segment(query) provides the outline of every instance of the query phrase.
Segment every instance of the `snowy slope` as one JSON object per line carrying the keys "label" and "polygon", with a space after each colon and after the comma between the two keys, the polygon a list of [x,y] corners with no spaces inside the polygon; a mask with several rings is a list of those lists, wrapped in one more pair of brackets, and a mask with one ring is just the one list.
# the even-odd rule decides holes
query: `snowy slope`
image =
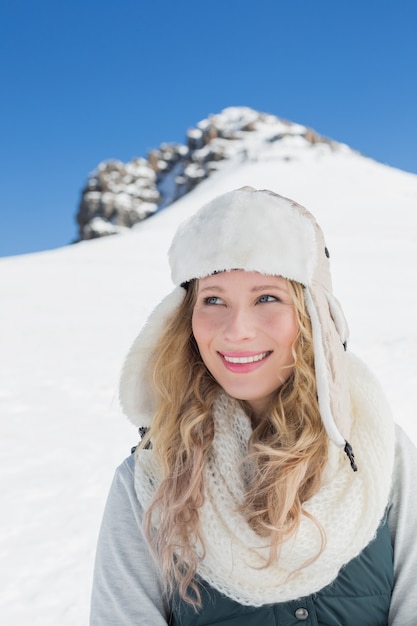
{"label": "snowy slope", "polygon": [[9,626],[71,626],[87,623],[94,551],[102,511],[113,472],[136,441],[136,431],[117,410],[117,382],[122,359],[134,337],[155,304],[171,288],[166,252],[177,224],[199,206],[221,192],[247,184],[276,191],[306,205],[314,213],[326,233],[333,264],[334,290],[344,307],[351,329],[351,345],[376,371],[391,402],[397,420],[417,443],[416,407],[417,401],[417,292],[415,288],[417,263],[417,177],[374,162],[344,148],[333,149],[330,145],[311,146],[302,139],[289,141],[285,151],[255,135],[243,162],[241,156],[231,160],[188,195],[124,235],[101,239],[50,252],[0,260],[0,381],[0,447],[2,510],[0,521],[0,623]]}

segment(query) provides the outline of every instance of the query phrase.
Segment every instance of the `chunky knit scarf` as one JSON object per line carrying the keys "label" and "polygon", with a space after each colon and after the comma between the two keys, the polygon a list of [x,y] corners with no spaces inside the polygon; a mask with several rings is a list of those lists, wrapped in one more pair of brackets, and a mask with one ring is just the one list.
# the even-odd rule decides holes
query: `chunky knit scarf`
{"label": "chunky knit scarf", "polygon": [[[367,368],[358,360],[349,355],[349,383],[353,418],[351,440],[359,470],[354,474],[342,451],[329,442],[329,458],[320,490],[302,506],[322,525],[326,535],[326,546],[320,555],[321,539],[317,525],[304,515],[296,535],[283,544],[278,561],[267,567],[265,563],[269,553],[268,543],[251,529],[238,509],[243,500],[245,487],[245,464],[241,462],[246,457],[248,441],[252,431],[249,419],[236,402],[224,393],[219,394],[214,409],[215,434],[209,461],[204,470],[206,497],[200,512],[200,518],[207,554],[199,566],[198,574],[214,588],[242,604],[255,606],[291,600],[316,592],[334,580],[342,566],[358,555],[374,537],[388,502],[394,454],[394,429],[389,410],[379,387]],[[135,486],[138,499],[146,508],[151,501],[158,483],[158,468],[151,449],[140,453],[136,463]]]}

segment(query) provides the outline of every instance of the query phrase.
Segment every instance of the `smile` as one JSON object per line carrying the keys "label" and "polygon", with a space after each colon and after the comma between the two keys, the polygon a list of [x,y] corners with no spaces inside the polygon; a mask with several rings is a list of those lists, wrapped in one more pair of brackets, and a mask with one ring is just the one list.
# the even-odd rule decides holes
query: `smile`
{"label": "smile", "polygon": [[223,354],[222,355],[225,361],[229,363],[238,364],[246,364],[253,363],[261,361],[272,353],[268,351],[261,353],[255,355],[249,356],[234,357]]}

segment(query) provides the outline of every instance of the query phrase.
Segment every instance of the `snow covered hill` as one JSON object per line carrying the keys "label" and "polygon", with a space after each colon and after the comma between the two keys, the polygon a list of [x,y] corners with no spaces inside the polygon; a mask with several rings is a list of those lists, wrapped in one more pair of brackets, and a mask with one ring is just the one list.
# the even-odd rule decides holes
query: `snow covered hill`
{"label": "snow covered hill", "polygon": [[176,202],[120,236],[97,239],[54,251],[0,260],[0,383],[0,484],[2,499],[0,522],[0,624],[7,626],[70,626],[86,624],[96,538],[105,499],[114,470],[137,441],[136,431],[119,412],[117,400],[118,376],[123,357],[151,309],[171,287],[166,252],[177,224],[202,204],[222,192],[248,184],[260,188],[269,188],[305,204],[315,215],[325,231],[333,265],[334,291],[343,305],[351,328],[351,347],[370,364],[382,382],[397,420],[417,443],[417,331],[415,321],[417,317],[417,177],[369,160],[346,147],[323,143],[313,144],[301,135],[270,142],[253,133],[244,158],[239,153],[224,161],[221,168]]}

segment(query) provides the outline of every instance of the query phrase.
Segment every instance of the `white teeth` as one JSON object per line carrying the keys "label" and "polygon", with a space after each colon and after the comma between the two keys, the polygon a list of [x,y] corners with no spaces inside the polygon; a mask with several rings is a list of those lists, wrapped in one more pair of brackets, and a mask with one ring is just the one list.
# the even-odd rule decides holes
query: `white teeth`
{"label": "white teeth", "polygon": [[256,362],[262,360],[268,356],[269,352],[266,352],[252,356],[242,357],[232,357],[224,355],[223,356],[226,361],[231,363],[244,364]]}

